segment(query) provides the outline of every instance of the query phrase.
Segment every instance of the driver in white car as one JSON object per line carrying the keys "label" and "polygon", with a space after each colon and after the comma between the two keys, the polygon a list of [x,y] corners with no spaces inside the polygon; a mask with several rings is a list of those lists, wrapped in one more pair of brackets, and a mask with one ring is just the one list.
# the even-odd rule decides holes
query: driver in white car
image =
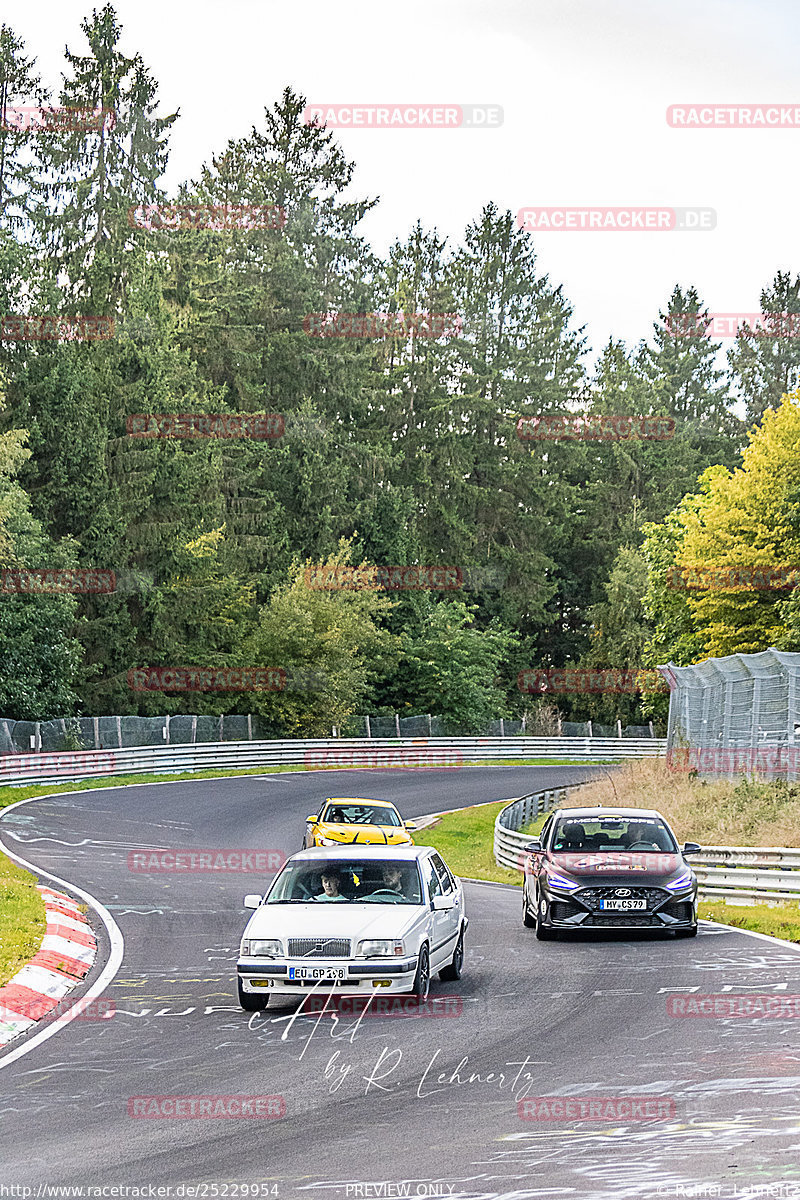
{"label": "driver in white car", "polygon": [[400,895],[404,895],[402,873],[399,867],[392,865],[388,865],[383,868],[382,877],[383,890],[392,890]]}

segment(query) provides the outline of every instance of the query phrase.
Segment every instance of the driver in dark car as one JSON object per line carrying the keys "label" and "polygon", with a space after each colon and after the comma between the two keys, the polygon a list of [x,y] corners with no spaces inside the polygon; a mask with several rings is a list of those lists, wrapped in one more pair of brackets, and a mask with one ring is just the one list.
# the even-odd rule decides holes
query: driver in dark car
{"label": "driver in dark car", "polygon": [[655,840],[656,835],[652,829],[646,824],[632,823],[628,827],[628,832],[627,849],[660,849],[659,845]]}

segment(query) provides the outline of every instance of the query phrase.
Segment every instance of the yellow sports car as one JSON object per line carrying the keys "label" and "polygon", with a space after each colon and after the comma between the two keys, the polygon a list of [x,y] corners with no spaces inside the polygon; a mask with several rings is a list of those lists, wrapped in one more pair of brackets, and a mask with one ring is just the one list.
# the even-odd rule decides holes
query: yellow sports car
{"label": "yellow sports car", "polygon": [[408,831],[414,823],[406,824],[393,804],[388,801],[349,797],[329,797],[323,803],[319,813],[308,817],[303,849],[319,846],[331,846],[351,844],[413,845],[413,840]]}

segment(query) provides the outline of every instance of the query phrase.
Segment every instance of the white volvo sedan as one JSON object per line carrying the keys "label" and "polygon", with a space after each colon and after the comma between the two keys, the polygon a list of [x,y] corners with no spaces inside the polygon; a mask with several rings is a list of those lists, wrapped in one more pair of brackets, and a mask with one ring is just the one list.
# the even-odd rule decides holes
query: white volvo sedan
{"label": "white volvo sedan", "polygon": [[462,885],[432,847],[384,847],[368,845],[306,850],[291,856],[265,895],[246,895],[243,906],[255,909],[244,932],[237,967],[238,994],[241,1007],[249,1012],[265,1008],[270,1001],[308,994],[310,989],[366,998],[378,990],[427,997],[432,970],[443,980],[460,979],[464,956],[464,936],[467,925]]}

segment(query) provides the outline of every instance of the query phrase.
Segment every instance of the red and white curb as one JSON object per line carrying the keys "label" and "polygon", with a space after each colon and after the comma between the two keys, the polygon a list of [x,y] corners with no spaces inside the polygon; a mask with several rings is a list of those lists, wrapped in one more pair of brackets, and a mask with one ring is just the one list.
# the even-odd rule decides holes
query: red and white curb
{"label": "red and white curb", "polygon": [[59,1005],[66,995],[75,988],[90,970],[97,952],[96,940],[89,923],[76,902],[66,895],[43,886],[37,886],[45,902],[46,930],[40,950],[7,984],[0,988],[0,1047],[24,1032]]}

